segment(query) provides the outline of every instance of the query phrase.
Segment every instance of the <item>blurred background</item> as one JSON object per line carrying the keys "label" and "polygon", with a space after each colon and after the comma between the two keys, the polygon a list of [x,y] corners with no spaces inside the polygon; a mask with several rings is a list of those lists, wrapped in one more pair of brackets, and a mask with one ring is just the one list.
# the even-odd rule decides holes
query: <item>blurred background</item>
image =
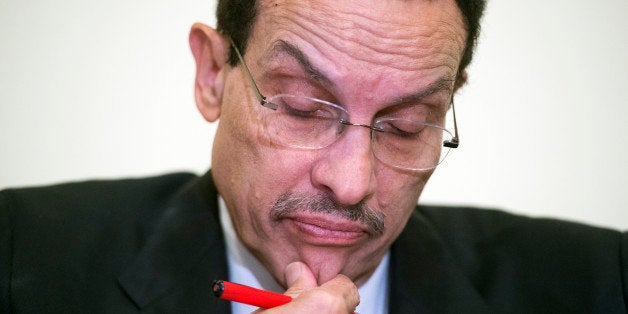
{"label": "blurred background", "polygon": [[[424,203],[473,205],[497,208],[532,216],[555,217],[624,230],[628,227],[628,124],[628,0],[585,1],[581,0],[489,1],[474,62],[469,69],[470,82],[455,98],[462,144],[434,174],[421,199]],[[214,125],[207,124],[196,111],[193,96],[194,63],[187,44],[189,27],[198,21],[215,26],[215,0],[168,0],[104,1],[0,0],[0,187],[35,185],[99,178],[137,177],[175,171],[190,171],[201,174],[210,167]]]}

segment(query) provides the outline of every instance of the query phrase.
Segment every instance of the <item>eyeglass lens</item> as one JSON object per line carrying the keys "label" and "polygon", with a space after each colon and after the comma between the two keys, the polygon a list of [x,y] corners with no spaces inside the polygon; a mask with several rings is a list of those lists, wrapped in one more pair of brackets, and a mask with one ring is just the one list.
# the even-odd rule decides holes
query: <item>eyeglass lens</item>
{"label": "eyeglass lens", "polygon": [[[284,94],[270,97],[266,100],[277,106],[276,110],[262,110],[261,115],[268,139],[275,144],[289,147],[305,149],[318,149],[326,147],[336,141],[351,124],[341,123],[341,121],[348,121],[348,114],[346,110],[338,105],[314,98]],[[436,167],[447,155],[449,148],[443,146],[443,141],[452,139],[452,135],[442,127],[424,122],[401,118],[383,117],[375,120],[372,126],[372,149],[374,154],[380,161],[395,167],[412,170],[427,170]]]}

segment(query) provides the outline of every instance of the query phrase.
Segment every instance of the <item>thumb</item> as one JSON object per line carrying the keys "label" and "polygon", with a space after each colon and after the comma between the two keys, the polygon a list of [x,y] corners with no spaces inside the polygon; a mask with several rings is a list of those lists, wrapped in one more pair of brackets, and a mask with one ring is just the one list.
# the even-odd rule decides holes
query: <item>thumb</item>
{"label": "thumb", "polygon": [[284,294],[288,295],[294,298],[304,291],[313,288],[317,288],[317,283],[316,279],[314,275],[308,266],[301,262],[292,262],[286,266],[284,275],[286,283],[288,287],[287,291]]}

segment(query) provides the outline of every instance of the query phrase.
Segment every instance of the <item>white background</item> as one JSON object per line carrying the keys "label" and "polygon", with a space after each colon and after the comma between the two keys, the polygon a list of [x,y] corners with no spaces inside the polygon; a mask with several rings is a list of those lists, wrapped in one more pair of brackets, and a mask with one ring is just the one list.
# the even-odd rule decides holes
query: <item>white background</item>
{"label": "white background", "polygon": [[[533,216],[552,216],[628,230],[628,147],[628,1],[624,0],[540,0],[522,1],[496,0],[489,3],[475,61],[470,69],[470,83],[456,98],[462,145],[435,173],[422,198],[423,202],[496,207]],[[193,99],[194,64],[187,43],[188,29],[194,21],[201,21],[213,26],[215,2],[206,0],[112,0],[106,1],[76,0],[0,0],[0,188],[94,178],[138,176],[181,170],[203,173],[209,166],[214,125],[206,124],[196,111]]]}

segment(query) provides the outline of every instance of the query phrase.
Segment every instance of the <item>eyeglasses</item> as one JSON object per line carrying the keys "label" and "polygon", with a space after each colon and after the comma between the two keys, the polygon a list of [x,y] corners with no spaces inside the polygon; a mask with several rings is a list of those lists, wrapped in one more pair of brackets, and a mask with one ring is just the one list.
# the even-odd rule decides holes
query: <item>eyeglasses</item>
{"label": "eyeglasses", "polygon": [[451,149],[459,147],[459,142],[453,98],[451,104],[454,126],[454,135],[442,126],[415,119],[400,117],[378,117],[369,125],[349,122],[349,114],[347,110],[339,105],[323,100],[302,95],[280,94],[268,97],[262,95],[243,57],[231,39],[231,44],[237,55],[249,79],[259,103],[268,110],[262,110],[260,115],[265,135],[271,142],[277,145],[301,149],[321,149],[330,145],[340,138],[347,127],[352,126],[364,127],[370,130],[373,155],[383,163],[396,168],[415,171],[422,171],[434,169],[445,159]]}

